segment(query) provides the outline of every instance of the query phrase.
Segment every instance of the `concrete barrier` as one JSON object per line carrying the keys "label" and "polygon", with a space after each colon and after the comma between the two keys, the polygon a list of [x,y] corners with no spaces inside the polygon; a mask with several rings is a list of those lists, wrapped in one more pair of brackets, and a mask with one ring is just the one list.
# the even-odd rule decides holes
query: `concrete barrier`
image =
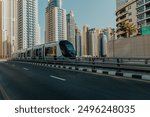
{"label": "concrete barrier", "polygon": [[130,58],[150,58],[150,35],[146,35],[144,36],[140,36],[129,38],[120,39],[114,40],[110,40],[108,43],[108,57],[115,57]]}

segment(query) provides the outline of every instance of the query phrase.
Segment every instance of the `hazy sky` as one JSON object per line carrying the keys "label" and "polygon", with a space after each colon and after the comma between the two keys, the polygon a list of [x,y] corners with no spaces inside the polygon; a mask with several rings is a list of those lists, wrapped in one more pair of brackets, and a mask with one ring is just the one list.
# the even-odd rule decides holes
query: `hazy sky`
{"label": "hazy sky", "polygon": [[[115,27],[115,13],[116,5],[115,0],[63,0],[63,8],[66,9],[67,13],[71,10],[75,11],[74,12],[75,18],[77,24],[80,28],[81,30],[83,25],[88,24],[91,28],[96,27],[106,28],[107,27]],[[41,34],[42,32],[41,38],[44,39],[45,21],[45,9],[47,5],[47,1],[49,0],[39,0],[39,21],[41,28]]]}

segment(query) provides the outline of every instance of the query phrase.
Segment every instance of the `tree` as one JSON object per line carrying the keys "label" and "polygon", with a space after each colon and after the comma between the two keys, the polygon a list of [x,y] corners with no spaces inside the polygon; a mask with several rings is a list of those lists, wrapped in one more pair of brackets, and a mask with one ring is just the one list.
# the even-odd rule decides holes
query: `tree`
{"label": "tree", "polygon": [[135,25],[131,22],[127,21],[123,21],[125,22],[122,22],[120,26],[122,31],[124,31],[126,33],[126,37],[130,37],[131,35],[137,31],[136,25]]}

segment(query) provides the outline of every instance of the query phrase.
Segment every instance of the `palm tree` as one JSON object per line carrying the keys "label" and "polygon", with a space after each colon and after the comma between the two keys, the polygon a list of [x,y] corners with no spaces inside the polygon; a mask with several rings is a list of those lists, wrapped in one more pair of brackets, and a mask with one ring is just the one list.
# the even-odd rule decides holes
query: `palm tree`
{"label": "palm tree", "polygon": [[125,22],[122,22],[120,26],[121,30],[125,32],[126,33],[126,37],[130,37],[131,35],[137,31],[136,25],[135,25],[132,23],[128,21],[123,21]]}

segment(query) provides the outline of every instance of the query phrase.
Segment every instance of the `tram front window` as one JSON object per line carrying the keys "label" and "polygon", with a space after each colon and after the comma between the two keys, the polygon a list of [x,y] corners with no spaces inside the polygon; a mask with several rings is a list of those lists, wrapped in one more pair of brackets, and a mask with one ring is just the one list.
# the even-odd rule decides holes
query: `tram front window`
{"label": "tram front window", "polygon": [[67,49],[71,51],[74,51],[74,47],[73,49],[72,45],[68,44],[66,44]]}

